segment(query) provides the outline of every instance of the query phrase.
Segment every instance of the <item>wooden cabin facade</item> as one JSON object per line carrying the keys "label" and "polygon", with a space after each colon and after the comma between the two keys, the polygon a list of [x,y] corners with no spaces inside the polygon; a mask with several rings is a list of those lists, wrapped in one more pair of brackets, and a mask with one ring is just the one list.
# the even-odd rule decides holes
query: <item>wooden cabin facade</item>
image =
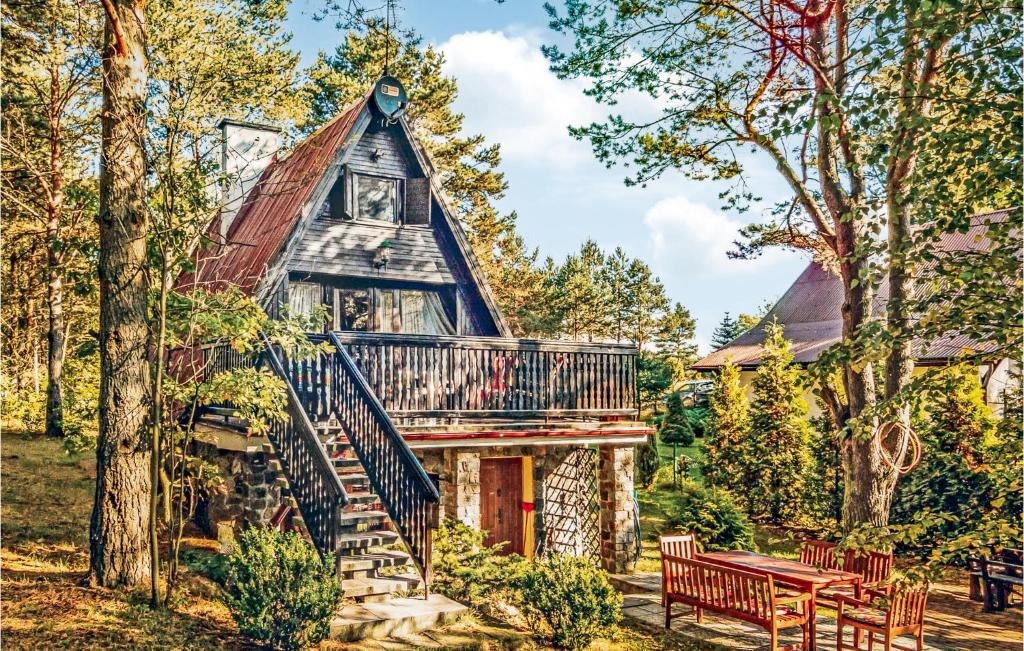
{"label": "wooden cabin facade", "polygon": [[[310,360],[293,360],[269,345],[261,361],[289,382],[289,422],[276,424],[263,445],[240,432],[230,410],[210,410],[199,427],[205,453],[227,469],[228,494],[208,506],[209,521],[283,521],[291,498],[320,551],[337,553],[347,595],[372,598],[430,578],[431,533],[442,518],[454,518],[488,532],[488,542],[525,555],[556,552],[590,556],[609,571],[626,572],[639,545],[633,482],[633,449],[651,433],[636,417],[635,348],[628,346],[513,338],[426,155],[404,119],[386,120],[371,95],[347,109],[284,156],[252,160],[249,185],[226,195],[242,198],[240,207],[228,206],[212,230],[219,242],[199,255],[196,274],[184,282],[215,287],[231,284],[258,298],[271,315],[327,313],[327,326],[310,337],[331,342],[335,351]],[[275,136],[255,125],[225,122],[225,139],[242,159]],[[204,351],[212,371],[250,362],[228,350],[214,347]],[[417,576],[403,578],[381,568],[406,565],[416,568]],[[245,166],[225,160],[228,170]]]}

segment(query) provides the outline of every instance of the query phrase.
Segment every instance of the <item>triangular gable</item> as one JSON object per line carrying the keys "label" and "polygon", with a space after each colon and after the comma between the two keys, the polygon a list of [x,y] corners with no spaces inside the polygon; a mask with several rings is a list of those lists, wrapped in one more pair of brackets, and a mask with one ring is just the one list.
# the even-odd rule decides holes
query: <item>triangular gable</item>
{"label": "triangular gable", "polygon": [[[219,242],[200,252],[194,282],[214,287],[231,284],[263,300],[285,273],[293,243],[301,238],[317,214],[342,166],[374,116],[368,95],[324,125],[296,147],[289,155],[270,164],[246,199],[229,229],[224,242]],[[465,267],[465,273],[458,273],[460,285],[473,287],[499,335],[512,336],[463,229],[445,197],[428,156],[403,116],[399,121],[402,132],[431,185],[433,196],[440,208],[439,235],[446,236]],[[189,284],[194,279],[182,277],[178,285]]]}

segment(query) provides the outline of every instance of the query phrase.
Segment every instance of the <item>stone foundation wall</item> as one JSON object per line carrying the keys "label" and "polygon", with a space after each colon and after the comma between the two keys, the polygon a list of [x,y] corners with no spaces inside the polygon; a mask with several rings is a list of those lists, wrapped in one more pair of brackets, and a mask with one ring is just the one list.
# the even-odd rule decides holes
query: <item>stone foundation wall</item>
{"label": "stone foundation wall", "polygon": [[613,573],[631,572],[634,566],[633,552],[639,533],[635,527],[634,512],[636,506],[634,492],[634,447],[600,446],[599,461],[601,541],[601,556],[604,569]]}
{"label": "stone foundation wall", "polygon": [[[284,502],[277,480],[281,474],[270,468],[268,455],[263,452],[262,441],[249,437],[243,449],[228,449],[206,442],[196,442],[196,454],[219,469],[223,482],[223,490],[209,496],[204,508],[197,514],[197,523],[211,535],[224,536],[224,529],[228,527],[236,531],[244,526],[268,523]],[[233,448],[242,447],[236,443]]]}

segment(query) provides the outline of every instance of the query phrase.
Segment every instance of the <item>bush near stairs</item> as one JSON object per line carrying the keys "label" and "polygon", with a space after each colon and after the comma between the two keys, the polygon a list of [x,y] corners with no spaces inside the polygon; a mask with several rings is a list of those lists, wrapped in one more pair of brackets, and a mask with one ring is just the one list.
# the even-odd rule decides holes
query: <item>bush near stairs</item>
{"label": "bush near stairs", "polygon": [[243,634],[263,642],[275,649],[301,649],[316,645],[327,637],[330,631],[330,623],[342,601],[342,587],[335,573],[334,557],[321,559],[314,547],[295,532],[282,533],[265,527],[251,527],[240,535],[235,553],[229,557],[226,590],[224,600]]}

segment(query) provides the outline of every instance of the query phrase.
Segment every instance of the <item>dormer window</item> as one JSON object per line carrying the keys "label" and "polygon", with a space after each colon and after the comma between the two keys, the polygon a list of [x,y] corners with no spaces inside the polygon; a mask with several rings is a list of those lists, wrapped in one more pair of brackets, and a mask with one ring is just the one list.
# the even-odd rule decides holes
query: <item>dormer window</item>
{"label": "dormer window", "polygon": [[400,222],[404,206],[404,184],[402,179],[383,177],[357,173],[352,175],[353,179],[353,218],[375,220],[396,223]]}

